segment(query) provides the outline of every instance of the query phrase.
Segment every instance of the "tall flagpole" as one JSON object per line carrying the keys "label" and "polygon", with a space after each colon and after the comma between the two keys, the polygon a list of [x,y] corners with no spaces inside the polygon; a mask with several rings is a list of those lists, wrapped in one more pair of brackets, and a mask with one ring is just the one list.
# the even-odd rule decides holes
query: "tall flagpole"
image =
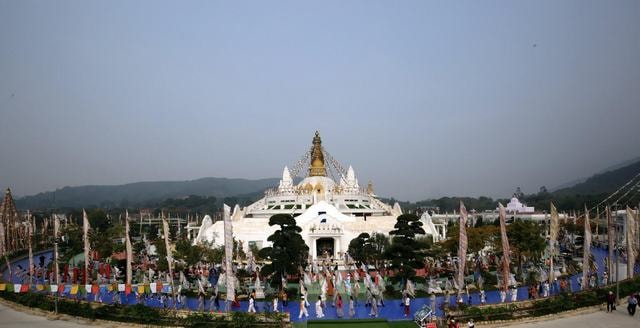
{"label": "tall flagpole", "polygon": [[588,286],[588,279],[590,268],[589,263],[591,251],[591,232],[589,218],[589,211],[585,205],[584,227],[583,250],[583,256],[582,289],[586,290]]}
{"label": "tall flagpole", "polygon": [[635,259],[636,255],[635,242],[635,236],[636,226],[635,217],[630,207],[628,206],[626,207],[627,217],[627,232],[626,236],[627,242],[627,278],[633,278],[634,274]]}
{"label": "tall flagpole", "polygon": [[172,266],[173,262],[172,254],[170,246],[169,231],[169,224],[163,212],[162,213],[162,218],[164,237],[165,241],[165,245],[167,256],[167,260],[170,279],[170,283],[172,292],[174,309],[177,307],[176,302],[176,298],[174,285],[173,272]]}
{"label": "tall flagpole", "polygon": [[4,224],[0,219],[0,258],[4,257],[5,255],[5,242],[4,244],[5,236],[5,231]]}
{"label": "tall flagpole", "polygon": [[27,213],[27,218],[28,223],[27,228],[28,247],[29,261],[29,268],[30,284],[33,284],[34,266],[33,251],[32,246],[33,232],[34,228],[32,225],[31,215],[29,211]]}
{"label": "tall flagpole", "polygon": [[89,280],[88,275],[89,277],[89,268],[90,248],[90,244],[88,232],[89,232],[89,222],[87,214],[84,208],[83,210],[83,231],[84,253],[84,285],[88,284]]}
{"label": "tall flagpole", "polygon": [[[223,203],[224,234],[225,252],[225,272],[227,293],[226,295],[227,303],[235,301],[235,283],[234,279],[232,258],[233,254],[233,230],[230,215],[230,207]],[[228,307],[226,310],[230,310]]]}
{"label": "tall flagpole", "polygon": [[550,217],[551,215],[550,229],[549,248],[550,262],[549,283],[551,286],[554,282],[555,276],[554,262],[553,264],[555,253],[555,246],[559,228],[559,216],[556,208],[554,204],[550,202]]}
{"label": "tall flagpole", "polygon": [[[615,227],[613,223],[611,212],[608,204],[606,208],[607,230],[608,252],[609,261],[608,262],[608,268],[609,278],[606,284],[608,284],[614,281],[613,278],[614,278],[613,274],[614,268],[613,263],[614,257],[613,259],[614,251],[614,231]],[[617,282],[617,276],[616,277]]]}
{"label": "tall flagpole", "polygon": [[464,274],[466,263],[467,245],[468,243],[466,229],[466,225],[468,214],[466,209],[462,201],[460,201],[459,233],[459,241],[458,256],[459,262],[457,275],[458,291],[458,302],[463,299],[461,297],[464,285]]}
{"label": "tall flagpole", "polygon": [[126,210],[125,219],[125,236],[126,258],[126,284],[131,284],[132,282],[132,247],[129,234],[129,229],[128,210]]}
{"label": "tall flagpole", "polygon": [[59,256],[58,245],[58,237],[60,222],[59,218],[56,213],[55,215],[54,213],[54,275],[55,281],[57,285],[60,283],[59,278],[59,265],[58,260]]}
{"label": "tall flagpole", "polygon": [[503,259],[502,276],[503,274],[503,286],[505,290],[509,290],[508,289],[510,278],[510,250],[508,238],[506,230],[506,212],[504,206],[499,202],[499,217],[501,236],[502,241]]}

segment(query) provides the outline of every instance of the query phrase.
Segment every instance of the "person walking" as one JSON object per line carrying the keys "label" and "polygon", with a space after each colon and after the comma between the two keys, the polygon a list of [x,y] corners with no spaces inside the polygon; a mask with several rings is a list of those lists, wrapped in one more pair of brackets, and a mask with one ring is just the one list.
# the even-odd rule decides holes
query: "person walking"
{"label": "person walking", "polygon": [[306,318],[309,316],[308,313],[305,303],[305,298],[302,294],[300,301],[300,310],[299,314],[298,319],[302,318],[304,314],[305,319]]}
{"label": "person walking", "polygon": [[430,303],[432,311],[434,311],[435,313],[436,305],[436,296],[434,292],[432,292],[430,298]]}
{"label": "person walking", "polygon": [[505,303],[507,294],[506,291],[505,287],[502,287],[500,290],[499,295],[500,293],[500,303]]}
{"label": "person walking", "polygon": [[616,310],[615,303],[616,299],[615,296],[612,291],[609,291],[608,295],[606,296],[607,308],[607,312],[611,312],[614,310]]}
{"label": "person walking", "polygon": [[273,312],[277,313],[279,312],[278,305],[278,299],[277,295],[275,296],[274,297],[272,302],[273,306]]}
{"label": "person walking", "polygon": [[353,296],[350,296],[349,303],[349,317],[352,318],[355,316],[355,304]]}
{"label": "person walking", "polygon": [[407,295],[404,300],[403,305],[404,303],[404,316],[407,317],[409,316],[410,312],[410,303],[411,301],[409,296]]}
{"label": "person walking", "polygon": [[324,317],[323,308],[323,304],[322,297],[318,295],[318,299],[316,303],[315,302],[316,317],[318,318],[322,318]]}
{"label": "person walking", "polygon": [[633,293],[629,296],[628,303],[628,307],[627,307],[629,315],[634,316],[636,311],[636,307],[638,303],[638,301],[635,293]]}
{"label": "person walking", "polygon": [[255,301],[253,295],[251,295],[249,299],[248,313],[256,313],[255,306]]}
{"label": "person walking", "polygon": [[209,300],[209,312],[214,312],[218,310],[219,308],[219,295],[216,287],[214,289]]}
{"label": "person walking", "polygon": [[338,293],[337,299],[335,303],[337,316],[338,318],[342,318],[344,315],[343,305],[342,296],[339,294]]}

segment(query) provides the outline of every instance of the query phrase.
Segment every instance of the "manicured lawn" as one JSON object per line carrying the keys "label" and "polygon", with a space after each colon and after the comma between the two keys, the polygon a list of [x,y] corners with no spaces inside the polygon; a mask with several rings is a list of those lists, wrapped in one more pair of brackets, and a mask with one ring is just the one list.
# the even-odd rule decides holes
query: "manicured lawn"
{"label": "manicured lawn", "polygon": [[403,320],[401,321],[390,321],[388,322],[388,326],[391,328],[417,328],[418,326],[415,322],[407,320]]}

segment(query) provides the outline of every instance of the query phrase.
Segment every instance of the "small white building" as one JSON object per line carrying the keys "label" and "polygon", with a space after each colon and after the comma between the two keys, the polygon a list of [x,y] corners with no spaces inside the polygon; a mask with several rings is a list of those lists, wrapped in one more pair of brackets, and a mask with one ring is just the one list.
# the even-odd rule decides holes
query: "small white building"
{"label": "small white building", "polygon": [[[520,214],[535,213],[535,211],[534,207],[529,207],[524,204],[522,204],[515,196],[513,197],[512,197],[510,201],[505,208],[506,212],[507,213]],[[500,210],[496,207],[496,211]]]}

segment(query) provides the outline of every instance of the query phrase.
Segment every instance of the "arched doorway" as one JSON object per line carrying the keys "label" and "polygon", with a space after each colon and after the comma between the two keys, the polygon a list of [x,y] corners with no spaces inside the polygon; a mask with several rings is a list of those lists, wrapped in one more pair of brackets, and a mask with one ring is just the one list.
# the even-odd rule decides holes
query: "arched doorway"
{"label": "arched doorway", "polygon": [[334,256],[334,252],[335,242],[334,238],[318,238],[316,241],[316,256],[318,257],[322,257],[327,256],[332,257]]}

